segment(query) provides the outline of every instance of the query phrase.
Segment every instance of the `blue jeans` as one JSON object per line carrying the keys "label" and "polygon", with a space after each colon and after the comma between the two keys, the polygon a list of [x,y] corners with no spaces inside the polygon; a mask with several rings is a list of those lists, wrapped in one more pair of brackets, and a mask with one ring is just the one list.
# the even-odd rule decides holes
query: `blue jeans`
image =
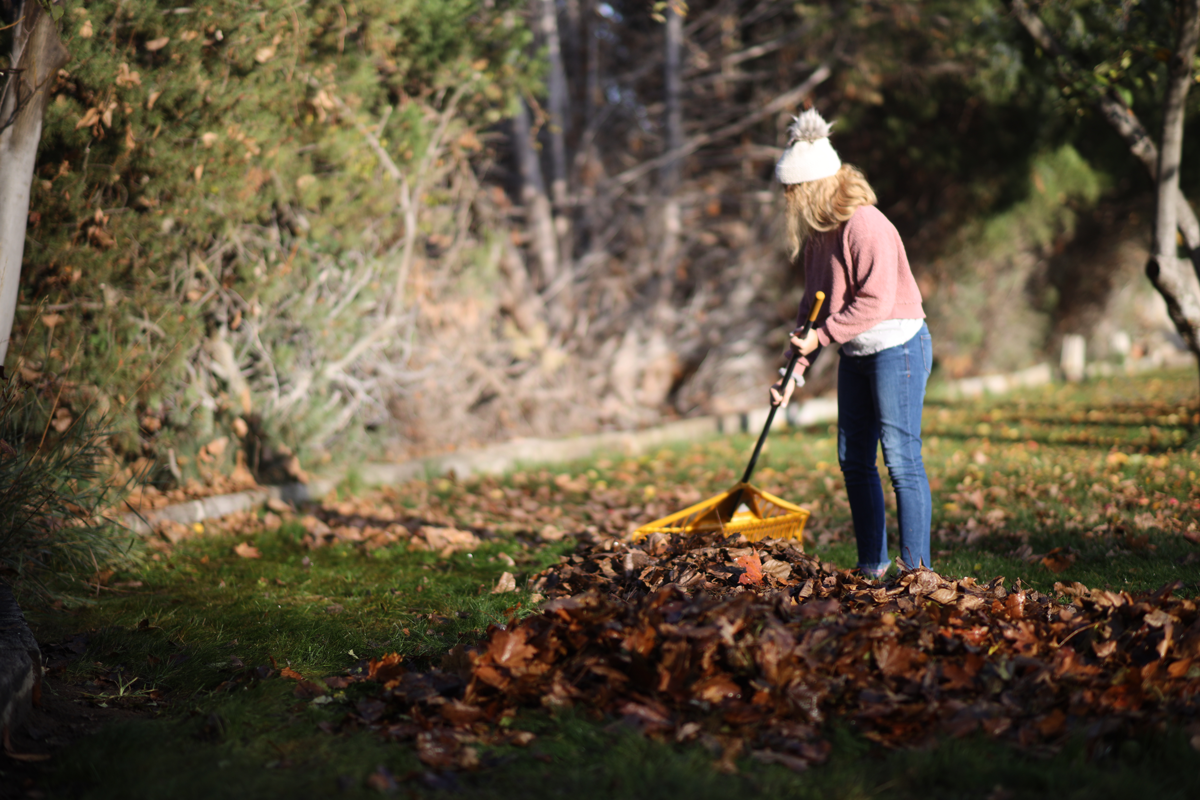
{"label": "blue jeans", "polygon": [[847,491],[857,543],[859,568],[868,574],[881,575],[889,567],[883,490],[876,464],[878,445],[882,442],[884,458],[897,497],[900,557],[908,567],[931,566],[930,535],[932,504],[930,488],[921,453],[921,419],[927,380],[932,366],[931,336],[925,325],[910,341],[867,356],[841,356],[838,379],[838,455]]}

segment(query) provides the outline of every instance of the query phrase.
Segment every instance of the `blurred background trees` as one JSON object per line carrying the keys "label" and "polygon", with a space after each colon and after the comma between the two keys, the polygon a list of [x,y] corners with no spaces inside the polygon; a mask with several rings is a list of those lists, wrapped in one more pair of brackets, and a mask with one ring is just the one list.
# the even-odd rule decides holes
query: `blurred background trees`
{"label": "blurred background trees", "polygon": [[[1018,4],[1041,21],[1060,49],[1050,53],[1002,0],[879,2],[504,0],[213,0],[205,4],[68,0],[52,8],[70,57],[49,99],[32,196],[21,293],[7,365],[34,386],[62,388],[61,413],[112,412],[119,468],[148,469],[160,483],[187,481],[241,460],[263,480],[283,480],[350,453],[390,459],[503,438],[646,424],[671,416],[739,410],[761,404],[802,289],[783,247],[773,170],[790,116],[811,102],[836,123],[834,142],[844,159],[863,168],[908,243],[937,342],[937,369],[946,376],[1019,368],[1053,356],[1064,333],[1086,333],[1098,357],[1176,350],[1171,322],[1145,276],[1155,208],[1151,173],[1105,113],[1125,107],[1157,138],[1175,33],[1175,4],[1166,0],[1051,0]],[[1200,181],[1193,126],[1185,125],[1180,189],[1191,197]],[[235,447],[207,448],[225,436]]]}

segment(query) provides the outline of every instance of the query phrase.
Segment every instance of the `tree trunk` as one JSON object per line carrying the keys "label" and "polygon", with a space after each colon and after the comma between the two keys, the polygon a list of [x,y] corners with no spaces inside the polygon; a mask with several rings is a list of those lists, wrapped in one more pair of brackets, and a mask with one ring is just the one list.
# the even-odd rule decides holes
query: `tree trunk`
{"label": "tree trunk", "polygon": [[[1181,62],[1186,46],[1195,54],[1196,0],[1182,0],[1183,17],[1179,45],[1172,61],[1170,82],[1166,100],[1162,152],[1157,147],[1133,111],[1110,89],[1093,93],[1092,101],[1098,112],[1127,143],[1132,154],[1141,161],[1156,184],[1157,213],[1153,254],[1147,265],[1147,275],[1166,303],[1173,323],[1191,352],[1200,362],[1200,221],[1180,189],[1178,169],[1182,153],[1183,104],[1190,84],[1190,55]],[[1085,73],[1054,38],[1041,20],[1023,0],[1008,0],[1014,15],[1045,53],[1056,60],[1060,75],[1071,82]],[[1178,258],[1173,230],[1180,231],[1191,262]],[[1165,152],[1168,142],[1175,151],[1173,155]]]}
{"label": "tree trunk", "polygon": [[566,30],[566,37],[567,57],[564,61],[571,67],[567,70],[568,78],[568,83],[574,82],[574,86],[578,87],[578,82],[583,71],[583,62],[584,56],[582,44],[582,3],[586,0],[566,0],[564,6],[567,23]]}
{"label": "tree trunk", "polygon": [[682,156],[679,152],[683,146],[681,98],[681,82],[682,16],[677,5],[678,0],[669,0],[666,10],[664,63],[666,151],[668,157],[661,167],[660,176],[660,189],[664,204],[663,231],[663,244],[661,256],[661,264],[664,271],[672,269],[677,255],[681,230],[680,207],[677,195],[680,181]]}
{"label": "tree trunk", "polygon": [[51,19],[37,1],[17,5],[12,19],[4,21],[15,25],[11,63],[14,67],[0,93],[0,369],[6,357],[17,301],[34,167],[50,86],[59,69],[67,63],[69,56]]}
{"label": "tree trunk", "polygon": [[548,86],[548,106],[549,118],[548,131],[550,142],[551,168],[551,196],[560,214],[566,206],[568,182],[568,173],[565,137],[568,120],[568,97],[555,4],[555,0],[541,0],[542,20],[542,30],[546,46],[549,65]]}
{"label": "tree trunk", "polygon": [[1148,277],[1166,301],[1171,318],[1188,347],[1200,363],[1200,284],[1195,273],[1178,256],[1176,233],[1178,222],[1179,170],[1181,161],[1186,97],[1193,81],[1192,66],[1200,36],[1200,0],[1181,0],[1178,4],[1179,37],[1176,49],[1169,63],[1169,78],[1164,105],[1164,117],[1157,175],[1157,200],[1154,245],[1146,268]]}
{"label": "tree trunk", "polygon": [[587,66],[586,89],[587,94],[585,108],[586,125],[592,130],[598,121],[598,114],[604,103],[600,82],[600,38],[597,20],[599,15],[595,6],[597,0],[589,0],[589,8],[590,12],[588,16],[590,23],[587,28]]}
{"label": "tree trunk", "polygon": [[513,135],[519,170],[522,179],[521,198],[527,214],[528,227],[539,266],[539,288],[544,289],[558,276],[557,246],[550,203],[546,193],[538,156],[533,144],[528,107],[523,100],[518,102],[517,112],[513,119]]}
{"label": "tree trunk", "polygon": [[595,139],[600,125],[604,99],[601,86],[600,16],[597,7],[598,0],[588,0],[587,24],[584,34],[587,38],[586,57],[586,74],[584,112],[584,130],[578,141],[576,158],[578,181],[576,190],[582,234],[579,244],[584,252],[593,252],[600,226],[598,210],[595,203],[597,185],[602,171],[602,165]]}
{"label": "tree trunk", "polygon": [[[1133,111],[1112,89],[1094,94],[1092,99],[1097,111],[1126,142],[1131,152],[1145,167],[1152,180],[1157,180],[1159,155],[1158,150],[1149,134]],[[1063,78],[1072,82],[1084,72],[1071,58],[1051,34],[1042,21],[1022,0],[1009,0],[1014,15],[1045,53],[1058,60],[1059,71]],[[1200,275],[1200,221],[1181,191],[1177,191],[1174,199],[1179,226],[1196,270]]]}

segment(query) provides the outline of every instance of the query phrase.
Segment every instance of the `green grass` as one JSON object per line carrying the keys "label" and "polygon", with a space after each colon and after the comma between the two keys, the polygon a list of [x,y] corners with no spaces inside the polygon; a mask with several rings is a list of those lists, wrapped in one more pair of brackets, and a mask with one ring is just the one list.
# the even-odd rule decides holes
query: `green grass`
{"label": "green grass", "polygon": [[[325,733],[320,725],[338,723],[367,688],[355,684],[327,704],[296,699],[289,680],[232,679],[272,660],[313,678],[338,673],[366,658],[397,650],[417,666],[437,665],[455,644],[479,640],[487,626],[532,608],[527,592],[493,595],[489,591],[504,570],[516,572],[519,583],[569,549],[569,541],[546,546],[534,536],[542,526],[619,528],[673,509],[688,494],[722,491],[736,481],[753,439],[741,436],[672,447],[642,458],[607,457],[554,469],[533,467],[501,478],[415,482],[386,493],[387,502],[500,532],[473,552],[441,558],[396,547],[369,552],[343,545],[307,551],[297,524],[254,536],[261,559],[239,558],[232,547],[247,537],[212,537],[187,543],[112,582],[115,590],[72,612],[33,612],[40,641],[53,642],[87,631],[87,650],[65,673],[98,703],[143,709],[145,718],[110,727],[57,755],[38,786],[54,797],[251,797],[376,795],[365,780],[382,765],[399,780],[402,792],[435,793],[450,786],[469,797],[727,797],[738,793],[787,797],[1127,797],[1139,792],[1166,798],[1200,796],[1191,731],[1171,730],[1135,742],[1075,741],[1054,757],[1037,758],[984,738],[942,741],[929,750],[888,752],[840,728],[830,762],[801,776],[742,757],[737,776],[714,770],[720,755],[704,747],[646,740],[616,720],[521,711],[515,725],[539,734],[530,748],[483,748],[483,770],[446,777],[424,772],[410,744],[389,743],[368,732]],[[935,568],[947,575],[1003,576],[1049,593],[1058,580],[1139,592],[1179,579],[1187,595],[1200,595],[1200,549],[1180,535],[1200,519],[1199,461],[1191,421],[1195,376],[1185,373],[1045,389],[982,403],[930,404],[926,415],[926,461],[935,489]],[[813,508],[807,548],[843,567],[854,565],[854,545],[829,426],[774,435],[755,483]],[[1059,574],[1028,556],[1067,547],[1075,561]],[[114,587],[125,581],[142,581],[141,588]]]}

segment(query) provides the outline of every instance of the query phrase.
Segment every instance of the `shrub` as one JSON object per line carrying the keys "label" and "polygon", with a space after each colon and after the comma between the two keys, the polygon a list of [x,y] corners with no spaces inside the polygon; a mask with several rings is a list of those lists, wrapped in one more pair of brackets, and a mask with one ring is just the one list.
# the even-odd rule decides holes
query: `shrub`
{"label": "shrub", "polygon": [[42,595],[54,594],[47,579],[50,575],[100,571],[121,557],[121,539],[114,524],[97,514],[108,499],[111,488],[102,469],[109,452],[104,417],[87,411],[75,417],[62,413],[56,401],[62,389],[46,382],[40,387],[14,379],[0,386],[0,570],[23,590]]}

